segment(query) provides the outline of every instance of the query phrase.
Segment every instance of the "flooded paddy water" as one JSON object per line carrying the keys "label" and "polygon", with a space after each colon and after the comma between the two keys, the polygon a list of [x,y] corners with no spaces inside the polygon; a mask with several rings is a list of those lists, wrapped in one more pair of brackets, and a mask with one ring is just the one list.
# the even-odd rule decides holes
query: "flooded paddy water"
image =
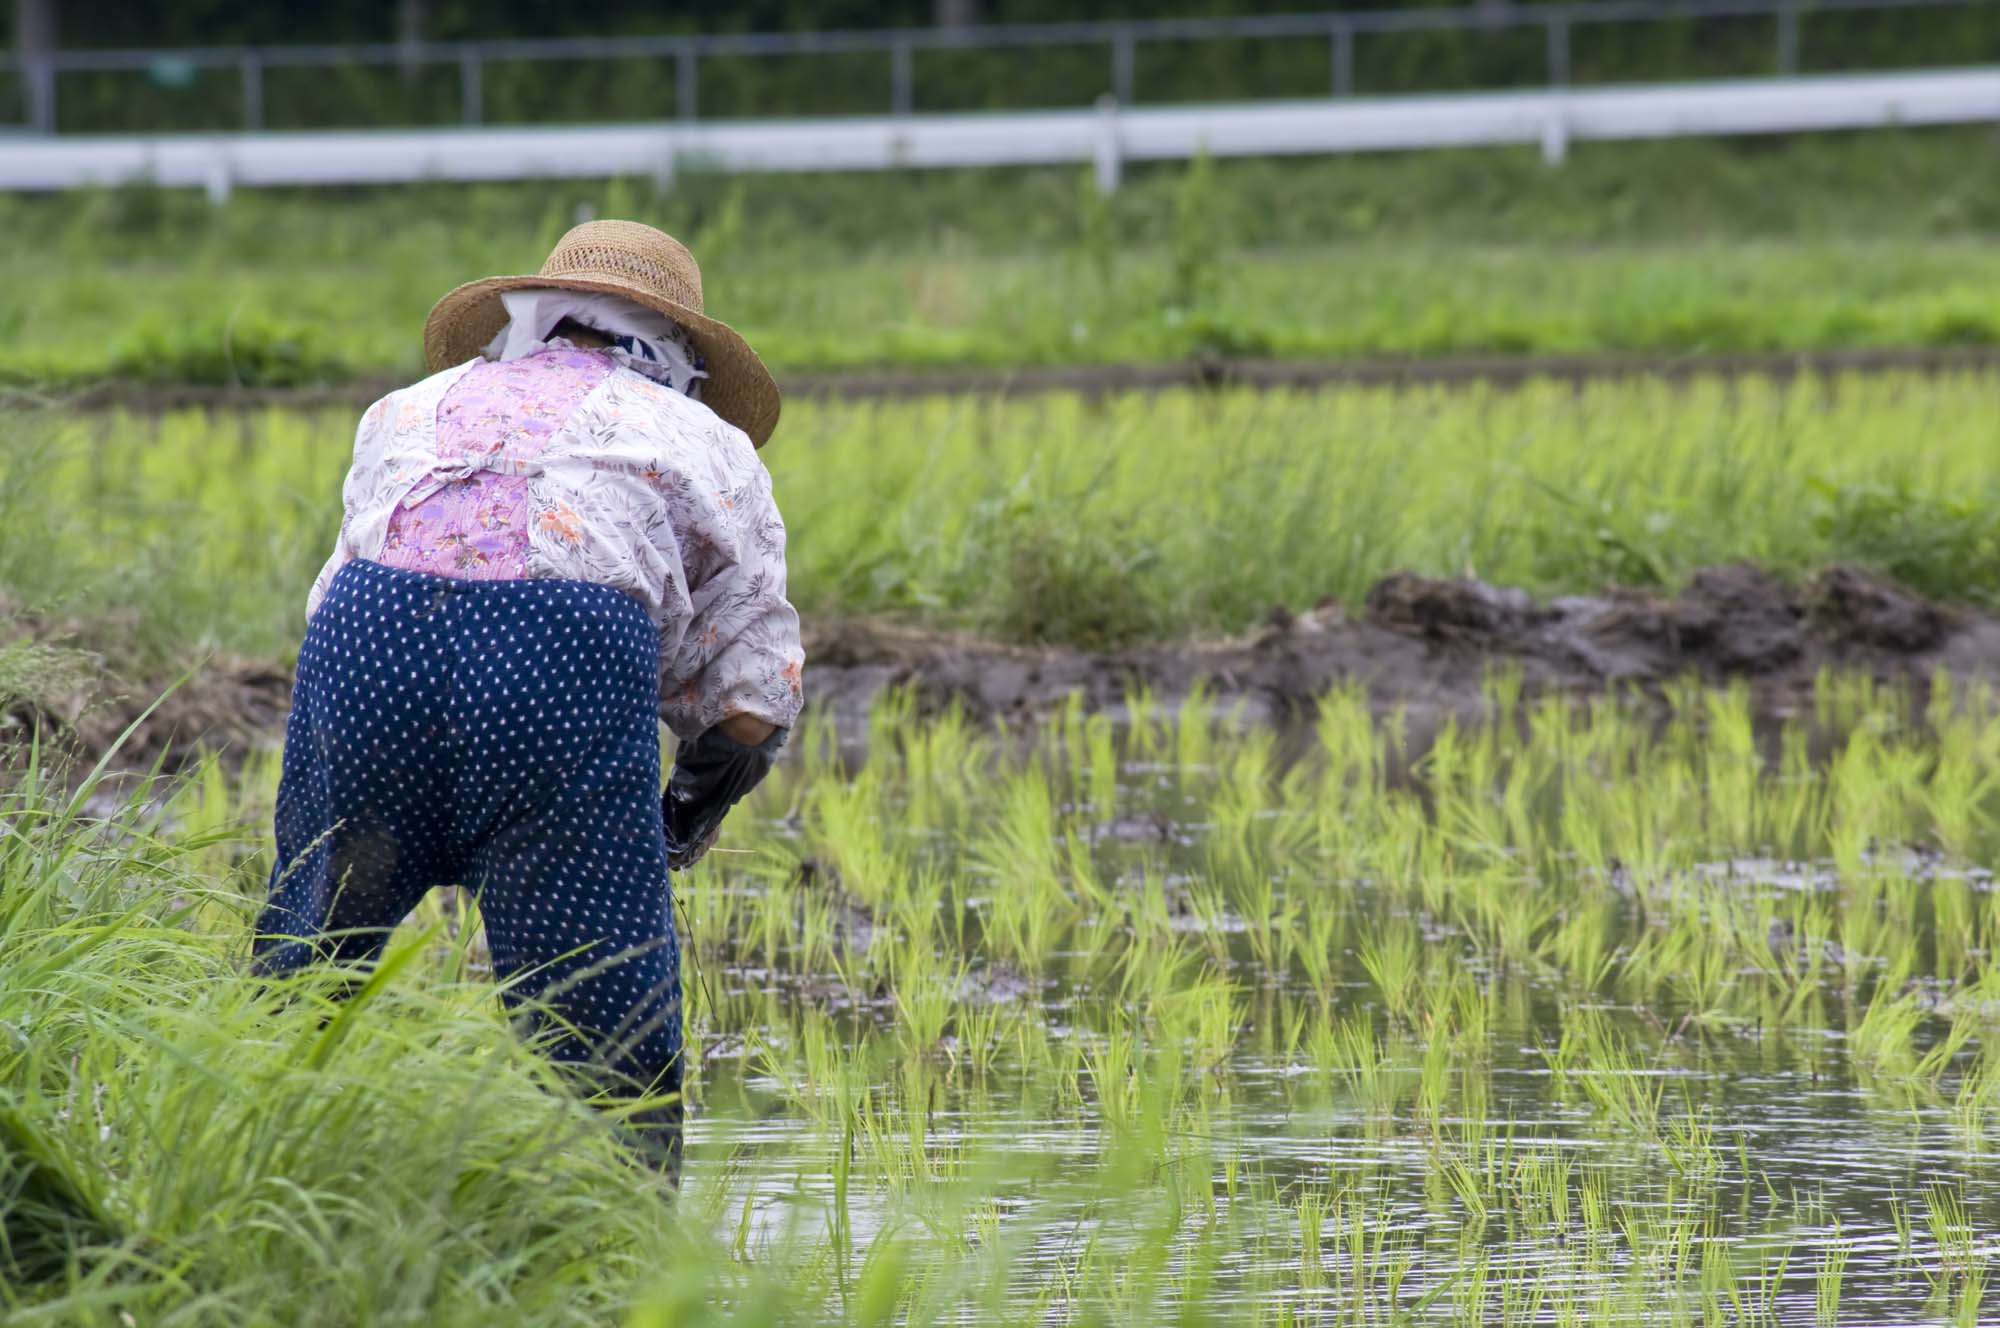
{"label": "flooded paddy water", "polygon": [[950,714],[920,718],[906,693],[877,705],[860,763],[828,725],[809,730],[711,858],[678,886],[694,1064],[686,1212],[735,1253],[831,1304],[874,1293],[911,1322],[1971,1323],[1983,1320],[2000,1225],[1999,899],[1989,870],[2000,842],[2000,703],[1989,690],[1939,688],[1925,710],[1905,690],[1828,677],[1809,716],[1766,730],[1743,689],[1674,689],[1664,717],[1607,699],[1523,698],[1516,680],[1489,683],[1486,721],[1446,725],[1422,753],[1356,689],[1331,694],[1303,732],[1284,738],[1197,698],[1173,711],[1130,697],[1121,724],[1074,704],[1028,734]]}

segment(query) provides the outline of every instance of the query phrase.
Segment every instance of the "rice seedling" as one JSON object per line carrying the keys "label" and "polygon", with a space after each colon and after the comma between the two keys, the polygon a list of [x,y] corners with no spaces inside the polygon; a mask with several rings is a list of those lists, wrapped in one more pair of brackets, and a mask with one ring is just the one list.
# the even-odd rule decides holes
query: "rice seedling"
{"label": "rice seedling", "polygon": [[1399,918],[1363,939],[1356,957],[1374,985],[1388,1011],[1395,1018],[1408,1020],[1414,1008],[1421,971],[1422,949],[1414,926],[1406,919]]}
{"label": "rice seedling", "polygon": [[1816,1277],[1816,1322],[1822,1325],[1835,1325],[1839,1322],[1841,1289],[1849,1254],[1848,1249],[1841,1243],[1838,1217],[1832,1223],[1832,1238],[1823,1251]]}

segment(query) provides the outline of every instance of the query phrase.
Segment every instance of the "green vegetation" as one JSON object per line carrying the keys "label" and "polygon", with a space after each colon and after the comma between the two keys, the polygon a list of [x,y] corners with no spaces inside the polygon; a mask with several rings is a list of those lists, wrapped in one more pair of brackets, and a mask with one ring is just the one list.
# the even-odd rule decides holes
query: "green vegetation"
{"label": "green vegetation", "polygon": [[[1995,376],[1969,373],[1768,382],[1534,384],[1517,391],[1347,389],[1316,394],[1176,391],[1092,401],[1069,396],[874,404],[795,400],[766,456],[789,527],[791,594],[811,619],[880,614],[1007,638],[1093,645],[1246,629],[1276,605],[1302,610],[1331,595],[1354,605],[1389,570],[1475,575],[1548,595],[1620,584],[1673,587],[1700,566],[1748,558],[1797,577],[1835,561],[1865,564],[1933,596],[1990,603],[2000,582],[2000,493],[1993,470]],[[284,659],[297,645],[304,594],[332,544],[354,415],[264,411],[159,415],[16,413],[0,437],[0,596],[15,607],[103,625],[81,642],[150,678],[197,647]]]}
{"label": "green vegetation", "polygon": [[[860,5],[759,0],[693,15],[630,5],[567,9],[528,4],[428,4],[421,29],[428,38],[482,40],[555,35],[611,36],[930,25],[936,11],[922,0]],[[1773,17],[1575,25],[1570,38],[1570,79],[1577,84],[1770,75],[1776,71],[1778,36]],[[66,25],[64,45],[120,47],[390,40],[397,28],[388,6],[293,3],[280,10],[245,5],[125,9]],[[1327,40],[1283,38],[1143,43],[1136,50],[1133,93],[1141,103],[1325,96],[1332,78]],[[669,60],[629,57],[544,64],[493,61],[482,78],[483,115],[493,123],[669,118],[678,112],[677,71]],[[919,51],[912,60],[913,105],[924,112],[1087,104],[1111,85],[1106,43],[1024,49]],[[1800,11],[1798,67],[1803,72],[1980,63],[2000,56],[2000,21],[1986,5],[1864,13]],[[264,123],[276,128],[455,123],[462,113],[457,68],[441,64],[270,71],[265,79]],[[1545,84],[1550,76],[1545,34],[1539,27],[1366,35],[1355,43],[1355,91],[1367,95]],[[696,83],[703,116],[881,113],[889,102],[889,59],[875,52],[810,58],[705,58]],[[164,61],[148,69],[112,74],[70,72],[62,79],[59,122],[67,131],[233,129],[243,124],[241,83],[234,68],[203,70]],[[1154,18],[1195,10],[1203,15],[1311,12],[1300,0],[1228,0],[1182,5],[1146,2],[1091,4],[1087,16]],[[1042,23],[1086,16],[1061,0],[992,0],[979,8],[992,23]],[[1467,8],[1463,0],[1366,0],[1322,9]]]}
{"label": "green vegetation", "polygon": [[1555,172],[1526,149],[1301,161],[1208,162],[1143,170],[1108,202],[1072,171],[680,180],[668,195],[635,180],[240,196],[217,208],[195,194],[136,189],[68,197],[0,199],[0,225],[14,240],[0,262],[0,377],[41,386],[89,381],[287,384],[418,374],[421,320],[438,294],[477,275],[534,270],[561,231],[583,215],[639,216],[686,238],[704,264],[711,307],[743,329],[780,372],[872,366],[1018,365],[1168,360],[1200,355],[1305,357],[1547,351],[1687,352],[2000,343],[2000,173],[1990,132],[1924,131],[1750,142],[1587,145]]}
{"label": "green vegetation", "polygon": [[1499,678],[1484,723],[1445,731],[1421,758],[1355,694],[1328,698],[1296,763],[1196,702],[1174,715],[1133,697],[1127,728],[1073,709],[1030,740],[887,704],[871,723],[866,767],[844,770],[823,727],[738,816],[728,847],[680,883],[695,1069],[688,1191],[675,1204],[619,1156],[609,1130],[512,1041],[477,973],[485,956],[459,895],[427,904],[393,944],[380,981],[343,1006],[313,977],[271,993],[240,977],[247,913],[262,889],[271,761],[118,791],[99,780],[67,793],[31,769],[0,800],[0,1313],[15,1325],[738,1323],[1980,1322],[1990,1314],[1999,1061],[1991,1044],[2000,913],[1983,870],[2000,846],[2000,699],[1975,691],[1922,710],[1864,681],[1827,680],[1815,715],[1760,741],[1746,693],[1680,692],[1666,723],[1608,702],[1525,701]]}

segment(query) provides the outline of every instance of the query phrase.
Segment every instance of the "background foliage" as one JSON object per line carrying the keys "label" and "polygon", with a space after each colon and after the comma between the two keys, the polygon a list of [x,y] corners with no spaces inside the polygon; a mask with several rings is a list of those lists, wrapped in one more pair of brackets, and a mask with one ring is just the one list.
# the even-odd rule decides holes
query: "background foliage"
{"label": "background foliage", "polygon": [[[928,25],[943,9],[969,9],[917,0],[865,5],[849,0],[765,0],[661,6],[627,1],[583,6],[455,1],[423,4],[418,32],[433,40],[815,30]],[[394,41],[403,6],[388,0],[350,6],[323,0],[279,6],[208,1],[168,6],[100,6],[60,27],[61,42],[80,48]],[[1774,19],[1744,17],[1578,26],[1571,34],[1571,80],[1580,83],[1761,75],[1775,72],[1777,39]],[[272,128],[451,123],[461,118],[458,68],[449,64],[266,71],[263,118]],[[679,95],[671,60],[630,59],[488,66],[481,93],[485,120],[512,123],[646,119],[675,115]],[[1141,102],[1324,96],[1332,83],[1329,43],[1286,38],[1141,45],[1136,58],[1135,98]],[[1803,72],[1975,63],[2000,58],[2000,7],[1972,4],[1954,8],[1805,16],[1798,59]],[[920,52],[913,63],[915,106],[932,111],[1085,104],[1110,88],[1110,54],[1102,43],[1008,51]],[[1364,35],[1355,49],[1355,91],[1364,93],[1509,87],[1546,83],[1549,58],[1540,28]],[[880,113],[890,105],[889,61],[881,54],[804,58],[712,58],[701,64],[699,104],[703,116]],[[167,60],[142,73],[66,73],[59,86],[59,127],[68,130],[235,128],[242,120],[241,83],[235,68],[199,70]],[[1338,5],[1299,0],[1110,0],[1085,7],[1046,0],[988,0],[968,8],[991,23],[1347,11],[1415,7],[1468,8],[1459,0],[1362,0]],[[21,105],[14,76],[0,73],[0,108]]]}

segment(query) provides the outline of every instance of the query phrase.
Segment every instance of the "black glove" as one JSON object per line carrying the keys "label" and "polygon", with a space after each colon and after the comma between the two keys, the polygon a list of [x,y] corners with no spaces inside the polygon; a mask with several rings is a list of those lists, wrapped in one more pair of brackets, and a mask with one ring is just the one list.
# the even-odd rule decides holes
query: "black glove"
{"label": "black glove", "polygon": [[662,801],[662,807],[670,870],[685,870],[701,858],[715,841],[725,814],[766,776],[789,732],[781,727],[761,744],[746,746],[727,736],[719,727],[712,727],[690,742],[681,743]]}

